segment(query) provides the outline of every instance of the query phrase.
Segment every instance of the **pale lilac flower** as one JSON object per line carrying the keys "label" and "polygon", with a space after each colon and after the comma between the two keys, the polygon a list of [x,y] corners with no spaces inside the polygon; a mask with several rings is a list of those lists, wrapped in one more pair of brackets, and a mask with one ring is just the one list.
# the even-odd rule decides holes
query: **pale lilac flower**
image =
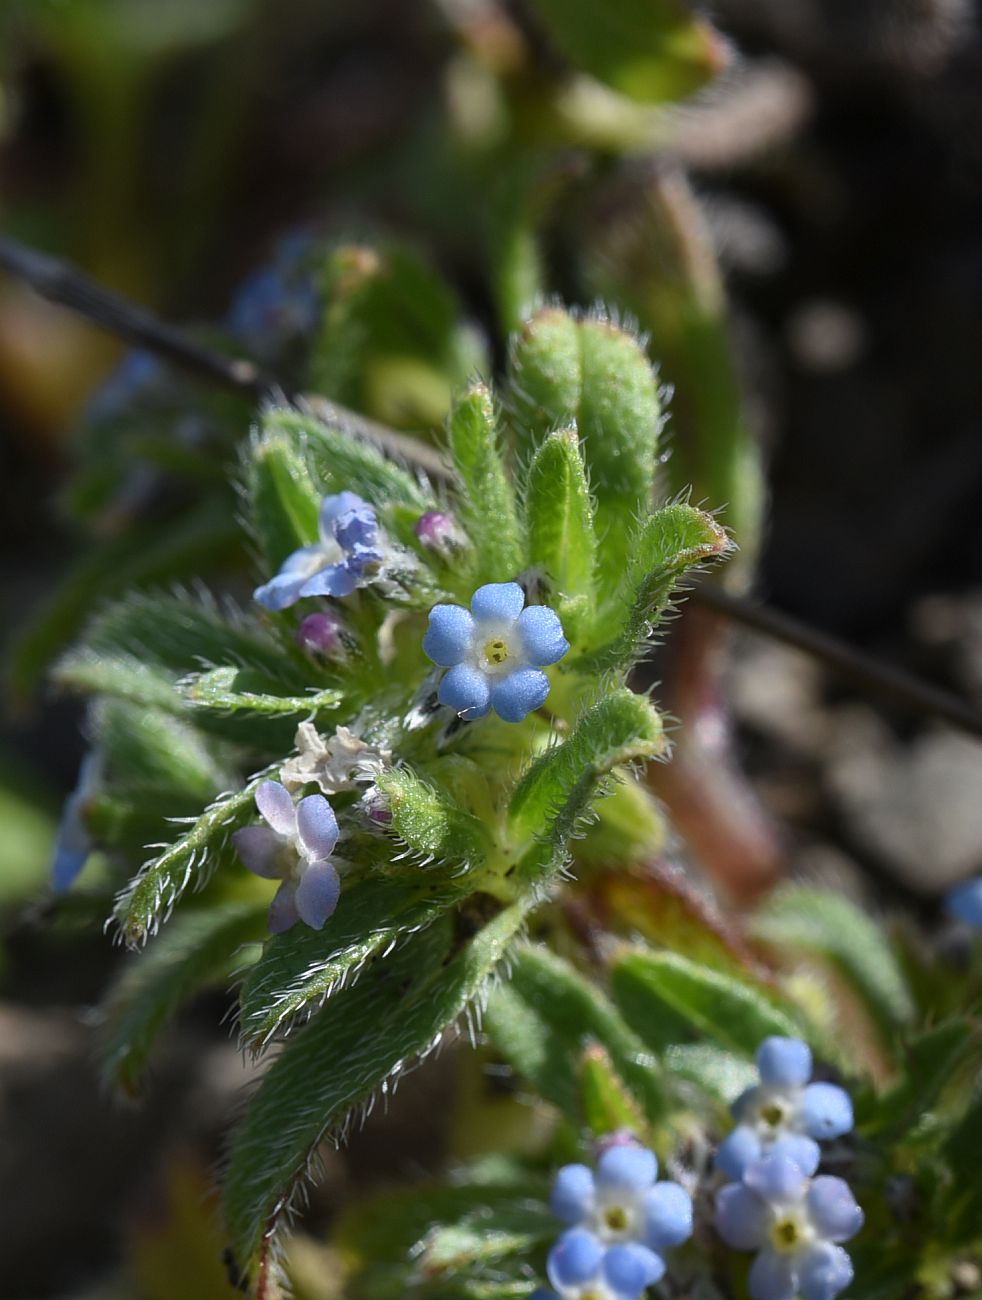
{"label": "pale lilac flower", "polygon": [[256,805],[266,824],[249,826],[234,832],[233,842],[244,865],[257,876],[283,881],[270,906],[269,927],[272,933],[282,933],[300,920],[314,929],[320,930],[337,906],[340,890],[340,880],[336,868],[329,860],[339,835],[336,817],[327,799],[320,795],[309,795],[296,804],[284,786],[277,781],[265,781],[256,790]]}
{"label": "pale lilac flower", "polygon": [[294,551],[284,562],[278,574],[254,591],[254,598],[267,609],[276,612],[289,607],[299,599],[314,596],[345,597],[366,582],[371,572],[382,560],[376,515],[372,507],[356,494],[346,491],[323,498],[319,517],[320,541]]}

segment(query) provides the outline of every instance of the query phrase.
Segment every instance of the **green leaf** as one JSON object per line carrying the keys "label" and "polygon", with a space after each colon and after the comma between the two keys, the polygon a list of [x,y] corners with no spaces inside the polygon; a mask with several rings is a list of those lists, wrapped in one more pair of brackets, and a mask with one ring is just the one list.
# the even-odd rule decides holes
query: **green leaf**
{"label": "green leaf", "polygon": [[441,1032],[461,1015],[480,992],[523,920],[524,908],[516,904],[501,912],[464,942],[447,918],[411,936],[388,957],[372,964],[356,983],[336,993],[321,1011],[289,1039],[262,1079],[233,1143],[225,1183],[225,1207],[234,1255],[244,1271],[253,1275],[264,1266],[275,1228],[288,1207],[321,1139],[340,1125],[355,1107],[362,1106],[411,1060],[431,1050]]}
{"label": "green leaf", "polygon": [[305,458],[298,450],[295,439],[268,431],[271,423],[267,420],[265,433],[253,443],[246,462],[251,527],[271,576],[294,551],[317,541],[319,535],[318,514],[322,495],[313,481]]}
{"label": "green leaf", "polygon": [[759,1082],[759,1074],[754,1064],[708,1043],[677,1043],[667,1047],[662,1054],[663,1065],[672,1074],[695,1083],[706,1092],[727,1106],[731,1106],[742,1093]]}
{"label": "green leaf", "polygon": [[856,1100],[857,1126],[866,1136],[889,1134],[901,1137],[937,1105],[945,1089],[957,1080],[959,1073],[979,1047],[977,1031],[968,1020],[951,1020],[931,1028],[903,1044],[901,1055],[901,1077],[887,1093]]}
{"label": "green leaf", "polygon": [[11,687],[22,699],[31,695],[54,657],[79,633],[97,603],[132,586],[186,578],[189,573],[201,574],[227,564],[241,553],[241,540],[231,500],[223,493],[219,498],[210,497],[175,521],[128,529],[125,536],[103,543],[85,553],[15,641],[9,664]]}
{"label": "green leaf", "polygon": [[110,989],[103,1005],[100,1056],[105,1079],[128,1095],[136,1095],[149,1057],[161,1035],[180,1007],[206,986],[226,979],[238,961],[241,945],[263,938],[266,928],[266,907],[238,901],[182,913],[148,951],[129,957]]}
{"label": "green leaf", "polygon": [[751,931],[755,937],[795,956],[804,951],[824,958],[838,970],[858,995],[888,1043],[898,1026],[910,1021],[915,1009],[901,968],[880,928],[845,896],[806,886],[787,886],[771,896],[751,919]]}
{"label": "green leaf", "polygon": [[431,923],[439,914],[471,892],[469,885],[429,872],[414,871],[408,876],[389,878],[376,876],[344,886],[338,908],[324,934],[301,925],[269,940],[259,961],[247,971],[241,988],[239,1021],[242,1039],[253,1051],[264,1047],[289,1025],[319,1007],[332,994],[353,982],[379,954]]}
{"label": "green leaf", "polygon": [[570,606],[569,597],[585,597],[591,609],[594,597],[594,576],[597,554],[597,541],[593,520],[593,510],[580,447],[575,431],[569,430],[550,435],[536,452],[528,473],[526,505],[530,560],[545,572],[559,598],[558,610],[568,637],[574,639],[570,616],[576,607]]}
{"label": "green leaf", "polygon": [[943,1215],[938,1225],[946,1240],[959,1244],[979,1241],[982,1235],[982,1180],[979,1176],[979,1153],[982,1148],[982,1096],[977,1096],[968,1107],[962,1118],[955,1126],[944,1145],[943,1156],[949,1168],[951,1179]]}
{"label": "green leaf", "polygon": [[264,433],[269,436],[278,434],[293,442],[305,455],[318,490],[325,494],[349,490],[356,492],[373,505],[379,507],[395,502],[412,507],[421,512],[434,507],[434,499],[425,486],[369,443],[357,439],[339,427],[314,415],[283,408],[274,408],[266,412],[263,424]]}
{"label": "green leaf", "polygon": [[609,617],[601,623],[602,628],[616,632],[601,648],[576,662],[581,671],[600,672],[627,667],[637,658],[652,630],[668,607],[673,591],[687,570],[722,556],[730,547],[726,533],[709,514],[682,503],[675,503],[649,515],[634,536],[625,573],[613,602]]}
{"label": "green leaf", "polygon": [[535,759],[521,778],[510,800],[509,818],[513,831],[520,836],[534,836],[545,825],[551,826],[554,843],[562,843],[587,806],[598,780],[619,765],[653,757],[663,750],[661,719],[646,698],[623,688],[613,692],[585,711],[566,740],[557,744]]}
{"label": "green leaf", "polygon": [[658,1065],[646,1050],[643,1041],[628,1026],[601,990],[578,974],[570,964],[542,948],[523,944],[510,956],[511,980],[493,990],[485,1017],[485,1027],[498,1051],[519,1075],[535,1087],[539,1093],[577,1121],[581,1118],[579,1076],[583,1050],[598,1042],[608,1053],[613,1065],[651,1121],[663,1116],[668,1101]]}
{"label": "green leaf", "polygon": [[532,0],[533,10],[564,57],[575,67],[582,69],[627,97],[647,103],[675,100],[692,94],[720,71],[725,62],[725,47],[708,23],[694,17],[681,0],[611,0],[601,8],[584,0]]}
{"label": "green leaf", "polygon": [[462,396],[452,410],[448,424],[449,447],[462,489],[461,514],[474,548],[475,582],[506,581],[515,578],[524,567],[515,496],[506,471],[499,444],[493,400],[487,386],[478,382]]}
{"label": "green leaf", "polygon": [[215,713],[227,716],[242,713],[280,719],[285,718],[320,720],[322,715],[337,709],[343,700],[343,692],[333,689],[311,689],[308,694],[288,695],[272,692],[270,688],[277,684],[264,675],[250,669],[226,666],[189,676],[178,684],[179,695],[191,706],[192,713]]}
{"label": "green leaf", "polygon": [[[402,1300],[409,1295],[451,1294],[455,1297],[528,1294],[510,1289],[498,1292],[491,1290],[496,1277],[499,1286],[514,1287],[501,1277],[501,1265],[513,1259],[526,1266],[529,1254],[555,1237],[556,1223],[547,1206],[548,1188],[545,1181],[515,1174],[506,1181],[489,1183],[466,1170],[450,1185],[418,1186],[409,1191],[376,1196],[346,1211],[337,1226],[336,1239],[351,1271],[349,1283],[352,1300]],[[454,1290],[433,1292],[443,1282]],[[483,1276],[483,1270],[493,1268],[493,1277]]]}
{"label": "green leaf", "polygon": [[717,971],[699,965],[675,953],[629,949],[614,962],[611,971],[612,996],[622,1015],[643,1041],[658,1051],[664,1044],[660,1024],[667,1014],[672,1025],[682,1020],[694,1035],[703,1036],[744,1056],[752,1057],[763,1039],[771,1035],[800,1037],[803,1027],[789,1015],[776,1008],[755,989]]}
{"label": "green leaf", "polygon": [[115,791],[154,791],[165,798],[181,795],[197,801],[199,806],[227,787],[232,775],[212,745],[194,728],[166,711],[138,707],[118,700],[103,699],[92,713],[94,737]]}
{"label": "green leaf", "polygon": [[165,847],[158,856],[145,863],[119,896],[114,909],[114,918],[126,943],[137,947],[157,930],[189,886],[202,887],[220,866],[233,866],[237,860],[230,838],[233,831],[255,819],[255,792],[260,784],[278,771],[279,763],[256,775],[242,788],[216,799],[175,842]]}
{"label": "green leaf", "polygon": [[476,865],[484,861],[489,853],[490,843],[487,832],[479,819],[460,807],[458,802],[449,793],[406,766],[382,772],[377,779],[378,789],[387,801],[392,814],[391,829],[413,852],[441,862]]}
{"label": "green leaf", "polygon": [[648,511],[652,496],[661,418],[656,377],[636,338],[605,320],[593,318],[578,321],[559,308],[545,308],[533,315],[512,344],[510,379],[510,405],[520,453],[530,454],[547,433],[574,425],[580,437],[596,505],[597,534],[605,539],[597,555],[604,580],[615,583],[624,571],[637,518]]}
{"label": "green leaf", "polygon": [[586,1127],[597,1136],[601,1137],[621,1129],[628,1129],[639,1135],[645,1131],[645,1120],[636,1102],[627,1089],[613,1065],[608,1052],[597,1043],[586,1048],[581,1059],[579,1080],[581,1113]]}

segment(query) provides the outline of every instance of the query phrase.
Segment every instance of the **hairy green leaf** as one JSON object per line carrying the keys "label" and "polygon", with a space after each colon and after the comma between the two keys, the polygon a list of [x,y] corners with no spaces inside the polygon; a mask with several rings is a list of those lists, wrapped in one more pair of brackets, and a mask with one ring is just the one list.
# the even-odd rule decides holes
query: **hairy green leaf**
{"label": "hairy green leaf", "polygon": [[512,828],[518,836],[534,836],[543,825],[551,825],[554,839],[569,835],[576,820],[585,810],[598,779],[619,765],[653,757],[661,751],[663,741],[660,717],[646,698],[623,689],[611,693],[587,710],[576,724],[567,739],[555,745],[533,761],[520,780],[510,800],[509,817]]}
{"label": "hairy green leaf", "polygon": [[484,1022],[495,1046],[517,1073],[577,1122],[581,1116],[578,1077],[583,1051],[595,1042],[600,1044],[650,1120],[658,1119],[665,1113],[667,1098],[658,1064],[646,1050],[643,1040],[631,1030],[602,991],[575,971],[569,963],[538,946],[522,945],[510,956],[511,980],[493,990]]}
{"label": "hairy green leaf", "polygon": [[305,695],[283,695],[271,689],[278,684],[255,670],[226,666],[191,675],[178,684],[178,691],[196,714],[200,712],[227,715],[243,713],[266,717],[320,720],[321,715],[336,710],[343,699],[343,693],[335,689],[312,689]]}
{"label": "hairy green leaf", "polygon": [[704,1035],[721,1046],[752,1057],[762,1040],[771,1035],[801,1037],[802,1026],[763,997],[756,989],[720,972],[701,966],[673,952],[626,950],[611,966],[611,987],[614,1000],[625,1019],[641,1039],[658,1050],[664,1043],[659,1025],[666,1012],[675,1021],[685,1021],[693,1034]]}
{"label": "hairy green leaf", "polygon": [[371,877],[345,887],[328,931],[322,933],[301,925],[269,940],[259,961],[247,971],[241,987],[239,1020],[242,1039],[251,1049],[260,1049],[298,1018],[312,1013],[331,995],[353,981],[373,959],[424,927],[471,891],[468,885],[431,872],[413,871],[397,878]]}
{"label": "hairy green leaf", "polygon": [[574,639],[577,612],[569,598],[584,597],[589,608],[593,604],[597,543],[588,483],[577,436],[572,430],[551,434],[538,449],[529,470],[526,503],[530,560],[546,573],[558,597],[557,608],[569,638]]}
{"label": "hairy green leaf", "polygon": [[506,581],[515,578],[524,567],[515,495],[505,468],[499,444],[493,400],[487,387],[479,382],[462,396],[452,410],[448,424],[449,447],[462,489],[462,514],[474,548],[475,582]]}
{"label": "hairy green leaf", "polygon": [[225,1186],[226,1215],[236,1260],[248,1274],[262,1268],[276,1225],[285,1213],[320,1141],[413,1059],[428,1052],[444,1029],[456,1020],[483,988],[523,919],[523,908],[516,904],[501,912],[468,939],[456,938],[450,919],[440,921],[411,936],[388,957],[372,964],[355,983],[340,991],[284,1045],[256,1091],[232,1146]]}
{"label": "hairy green leaf", "polygon": [[639,1106],[624,1084],[612,1062],[609,1054],[600,1044],[593,1044],[584,1051],[581,1060],[579,1077],[580,1109],[585,1126],[599,1138],[620,1129],[627,1129],[640,1136],[645,1130],[645,1120]]}
{"label": "hairy green leaf", "polygon": [[451,795],[406,765],[380,773],[377,784],[392,813],[391,829],[414,852],[442,862],[476,865],[486,859],[490,846],[487,832],[479,819],[463,809]]}
{"label": "hairy green leaf", "polygon": [[803,951],[825,958],[842,974],[859,996],[888,1043],[897,1026],[909,1021],[913,1014],[913,1003],[901,968],[881,930],[853,903],[843,895],[808,886],[788,886],[771,896],[750,921],[754,936],[794,955]]}
{"label": "hairy green leaf", "polygon": [[150,934],[155,933],[190,884],[200,888],[221,865],[233,865],[237,859],[230,838],[233,831],[255,818],[255,792],[258,786],[278,770],[278,764],[253,777],[245,786],[215,800],[174,843],[164,847],[158,856],[147,862],[119,895],[114,911],[114,918],[126,943],[131,946],[141,945]]}
{"label": "hairy green leaf", "polygon": [[636,658],[652,630],[668,606],[673,591],[687,570],[726,554],[730,544],[725,532],[709,514],[682,503],[677,503],[663,508],[646,518],[634,538],[626,571],[610,609],[610,616],[600,624],[603,629],[615,632],[601,648],[578,661],[576,666],[583,671],[623,670]]}
{"label": "hairy green leaf", "polygon": [[241,945],[263,938],[266,927],[266,907],[252,902],[236,901],[183,912],[148,951],[130,956],[107,994],[102,1011],[102,1038],[100,1050],[103,1071],[108,1081],[128,1095],[136,1095],[149,1058],[163,1031],[179,1009],[204,987],[227,978],[238,961]]}
{"label": "hairy green leaf", "polygon": [[250,525],[272,576],[293,551],[318,541],[318,513],[322,495],[313,481],[305,458],[299,451],[295,440],[281,434],[267,432],[255,442],[247,459]]}
{"label": "hairy green leaf", "polygon": [[362,496],[373,505],[380,507],[394,501],[423,511],[433,506],[433,498],[419,481],[374,447],[315,415],[284,408],[274,408],[265,413],[263,428],[269,435],[278,434],[293,441],[306,458],[316,485],[324,495],[350,489]]}

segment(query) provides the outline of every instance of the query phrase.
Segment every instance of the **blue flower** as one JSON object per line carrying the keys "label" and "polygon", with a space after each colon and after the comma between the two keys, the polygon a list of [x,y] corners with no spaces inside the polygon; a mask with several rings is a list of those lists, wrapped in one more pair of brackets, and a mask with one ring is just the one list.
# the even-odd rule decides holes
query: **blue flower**
{"label": "blue flower", "polygon": [[716,1198],[716,1227],[723,1239],[735,1249],[758,1252],[749,1273],[748,1288],[753,1300],[831,1300],[847,1287],[853,1276],[851,1260],[840,1244],[857,1234],[865,1217],[844,1180],[827,1176],[813,1178],[788,1156],[774,1153],[747,1166],[742,1178],[721,1188]]}
{"label": "blue flower", "polygon": [[311,272],[311,259],[315,246],[309,237],[299,232],[280,241],[271,264],[254,272],[245,279],[236,292],[226,317],[226,327],[254,354],[263,359],[275,357],[284,348],[310,335],[318,325],[322,309],[322,301]]}
{"label": "blue flower", "polygon": [[715,1157],[716,1167],[730,1178],[739,1179],[750,1164],[765,1155],[779,1152],[797,1161],[806,1172],[813,1172],[820,1160],[818,1141],[832,1139],[850,1131],[853,1125],[853,1111],[849,1096],[841,1087],[826,1083],[808,1083],[812,1070],[812,1054],[804,1042],[792,1038],[770,1037],[762,1043],[756,1056],[761,1083],[745,1091],[734,1104],[733,1111],[737,1126],[722,1143]]}
{"label": "blue flower", "polygon": [[321,795],[309,795],[295,805],[287,789],[277,781],[265,781],[256,791],[256,805],[266,824],[249,826],[236,831],[232,838],[240,858],[248,870],[263,878],[283,880],[269,910],[269,928],[272,933],[282,933],[300,920],[314,929],[320,930],[337,906],[340,890],[340,880],[335,866],[329,861],[340,831],[329,801]]}
{"label": "blue flower", "polygon": [[51,882],[53,890],[59,894],[67,891],[81,872],[94,847],[94,843],[84,820],[84,813],[87,802],[92,796],[101,776],[101,758],[97,751],[89,751],[82,760],[76,786],[65,802],[54,848],[51,869]]}
{"label": "blue flower", "polygon": [[441,681],[438,693],[439,702],[452,708],[463,720],[472,721],[485,715],[492,709],[506,722],[519,722],[544,703],[549,691],[549,680],[541,669],[558,661],[570,650],[558,617],[548,606],[525,606],[525,595],[517,582],[485,584],[473,594],[469,611],[458,605],[436,605],[430,612],[428,629],[423,642],[424,653],[438,665],[450,668]]}
{"label": "blue flower", "polygon": [[254,592],[254,598],[268,610],[277,611],[287,608],[304,596],[347,596],[366,581],[367,571],[382,560],[375,511],[364,500],[351,491],[324,497],[319,514],[320,540],[296,551],[287,558],[277,575]]}
{"label": "blue flower", "polygon": [[605,1149],[597,1163],[596,1173],[584,1164],[570,1164],[557,1171],[550,1202],[554,1215],[572,1228],[588,1232],[604,1249],[630,1245],[635,1259],[644,1260],[651,1284],[666,1272],[662,1252],[687,1240],[692,1231],[692,1202],[687,1192],[677,1182],[657,1181],[658,1163],[654,1154],[644,1147],[620,1145]]}
{"label": "blue flower", "polygon": [[590,1232],[582,1228],[574,1228],[561,1235],[548,1256],[547,1273],[552,1290],[541,1289],[534,1294],[540,1300],[638,1300],[646,1288],[658,1281],[665,1269],[652,1262],[658,1259],[644,1248],[630,1243],[607,1248]]}
{"label": "blue flower", "polygon": [[982,928],[982,875],[966,882],[949,892],[945,900],[946,910],[956,919],[974,928]]}

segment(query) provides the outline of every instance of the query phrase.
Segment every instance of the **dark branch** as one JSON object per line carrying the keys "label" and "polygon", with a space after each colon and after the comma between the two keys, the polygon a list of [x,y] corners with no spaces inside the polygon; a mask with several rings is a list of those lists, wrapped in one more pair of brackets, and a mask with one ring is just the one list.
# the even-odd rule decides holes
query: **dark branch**
{"label": "dark branch", "polygon": [[888,704],[940,719],[977,738],[982,738],[982,713],[967,701],[895,667],[884,664],[838,639],[771,607],[761,605],[729,593],[712,583],[704,582],[692,592],[693,598],[719,613],[768,637],[794,647],[822,663],[833,672]]}
{"label": "dark branch", "polygon": [[[163,323],[149,311],[104,288],[68,264],[0,234],[0,267],[29,285],[45,299],[75,311],[93,323],[129,343],[153,351],[199,377],[259,400],[279,393],[345,428],[352,436],[376,444],[379,448],[443,481],[451,477],[445,462],[433,448],[317,396],[297,397],[285,393],[284,385],[247,359],[229,359],[197,343],[183,331]],[[885,666],[843,642],[775,610],[725,592],[716,584],[704,583],[694,590],[691,597],[734,621],[798,649],[826,665],[830,670],[890,703],[943,721],[977,738],[982,738],[982,714],[972,705],[897,668]]]}

